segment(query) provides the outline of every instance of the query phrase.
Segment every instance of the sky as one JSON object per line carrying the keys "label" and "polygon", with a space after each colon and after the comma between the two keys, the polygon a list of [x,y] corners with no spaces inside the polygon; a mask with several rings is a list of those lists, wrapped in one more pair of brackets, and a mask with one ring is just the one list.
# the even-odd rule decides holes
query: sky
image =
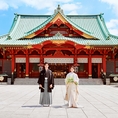
{"label": "sky", "polygon": [[23,14],[28,14],[35,15],[33,14],[40,15],[52,15],[57,7],[59,4],[62,10],[63,9],[64,14],[67,15],[94,15],[102,13],[104,13],[103,17],[104,17],[105,22],[108,29],[111,34],[118,36],[118,0],[0,0],[0,36],[7,34],[9,31],[13,22],[14,17],[15,17],[14,13]]}

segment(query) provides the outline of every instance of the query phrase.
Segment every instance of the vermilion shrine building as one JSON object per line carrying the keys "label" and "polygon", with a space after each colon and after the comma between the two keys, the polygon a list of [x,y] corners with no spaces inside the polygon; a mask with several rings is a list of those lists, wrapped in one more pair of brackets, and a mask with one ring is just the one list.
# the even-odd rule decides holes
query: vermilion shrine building
{"label": "vermilion shrine building", "polygon": [[52,15],[29,15],[15,14],[15,16],[11,27],[9,33],[0,37],[0,73],[6,73],[10,76],[11,75],[17,78],[26,78],[24,77],[32,78],[37,78],[39,75],[39,71],[40,67],[44,62],[48,62],[53,73],[55,78],[64,78],[65,75],[64,72],[68,72],[71,65],[75,65],[76,72],[80,78],[99,78],[100,76],[101,69],[108,75],[111,73],[118,73],[118,36],[115,36],[109,33],[104,21],[103,14],[93,15],[65,15],[59,5]]}

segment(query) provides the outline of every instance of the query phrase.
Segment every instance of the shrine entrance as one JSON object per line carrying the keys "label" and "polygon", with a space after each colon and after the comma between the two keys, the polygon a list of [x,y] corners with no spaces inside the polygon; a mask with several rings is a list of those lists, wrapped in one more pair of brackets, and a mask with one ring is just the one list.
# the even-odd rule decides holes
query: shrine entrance
{"label": "shrine entrance", "polygon": [[19,78],[25,78],[26,65],[25,63],[16,63],[16,76]]}
{"label": "shrine entrance", "polygon": [[52,42],[48,41],[45,42],[45,44],[42,49],[44,60],[43,58],[43,62],[47,62],[49,63],[49,67],[53,73],[54,78],[65,78],[67,73],[69,72],[70,65],[71,67],[74,63],[75,58],[74,54],[76,49],[73,44],[73,42],[69,41],[71,42],[64,40],[53,40]]}
{"label": "shrine entrance", "polygon": [[67,74],[69,71],[69,69],[72,64],[62,63],[52,63],[54,64],[49,64],[49,68],[52,70],[54,78],[65,78]]}
{"label": "shrine entrance", "polygon": [[92,64],[92,78],[98,78],[98,64]]}

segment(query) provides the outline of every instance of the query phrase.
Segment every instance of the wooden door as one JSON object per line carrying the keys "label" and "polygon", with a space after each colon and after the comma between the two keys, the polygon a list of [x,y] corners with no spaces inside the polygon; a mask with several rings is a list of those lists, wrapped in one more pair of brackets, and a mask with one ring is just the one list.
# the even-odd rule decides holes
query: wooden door
{"label": "wooden door", "polygon": [[26,68],[26,64],[24,63],[17,63],[16,66],[16,74],[18,78],[25,78],[25,73],[26,69],[24,68]]}
{"label": "wooden door", "polygon": [[30,63],[29,66],[29,74],[30,78],[38,78],[39,76],[39,68],[38,63]]}
{"label": "wooden door", "polygon": [[92,78],[98,78],[98,64],[93,64],[92,67]]}

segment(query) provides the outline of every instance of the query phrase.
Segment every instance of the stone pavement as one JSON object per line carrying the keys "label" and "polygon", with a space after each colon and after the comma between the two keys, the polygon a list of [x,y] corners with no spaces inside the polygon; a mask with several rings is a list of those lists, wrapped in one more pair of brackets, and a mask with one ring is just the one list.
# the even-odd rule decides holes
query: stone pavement
{"label": "stone pavement", "polygon": [[51,107],[42,107],[38,104],[39,100],[40,93],[38,89],[38,85],[0,85],[0,118],[118,118],[118,85],[79,85],[78,90],[79,88],[79,105],[84,107],[76,108],[68,108],[66,104],[68,103],[64,100],[65,90],[65,86],[63,85],[56,85],[53,91],[53,103]]}

